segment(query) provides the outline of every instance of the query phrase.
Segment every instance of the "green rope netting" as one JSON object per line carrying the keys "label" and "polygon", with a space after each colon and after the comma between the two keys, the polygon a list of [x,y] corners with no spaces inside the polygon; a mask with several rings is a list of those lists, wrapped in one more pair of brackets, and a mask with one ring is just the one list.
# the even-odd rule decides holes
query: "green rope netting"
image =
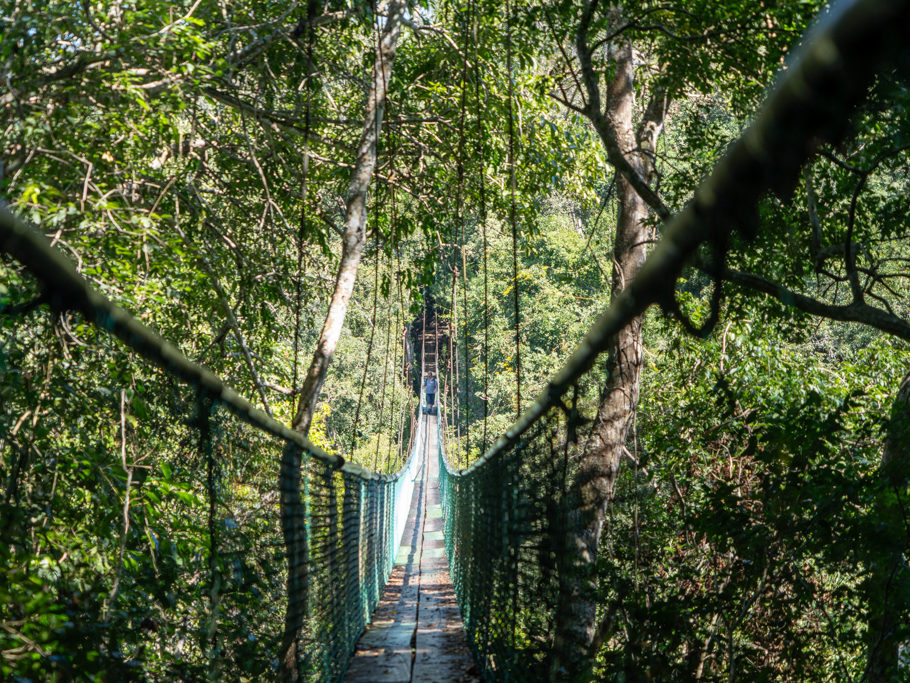
{"label": "green rope netting", "polygon": [[494,448],[485,458],[466,470],[457,471],[447,459],[441,433],[439,440],[440,476],[446,551],[465,627],[479,666],[486,680],[518,681],[547,680],[555,634],[555,621],[560,591],[558,558],[564,554],[561,545],[568,527],[566,523],[575,457],[581,440],[563,410],[555,408],[548,411],[509,446]]}
{"label": "green rope netting", "polygon": [[306,566],[307,587],[305,593],[296,595],[303,609],[305,628],[298,644],[300,674],[302,679],[315,681],[338,680],[344,672],[356,644],[380,598],[394,562],[393,539],[395,496],[395,481],[388,478],[364,479],[357,475],[330,470],[313,459],[305,460],[304,498],[309,551]]}
{"label": "green rope netting", "polygon": [[[187,680],[259,680],[276,678],[288,604],[288,562],[280,512],[279,469],[284,440],[245,423],[205,393],[181,383],[78,315],[6,305],[0,312],[0,604],[6,628],[0,630],[0,649],[4,654],[0,678],[45,679],[104,674],[118,679]],[[293,596],[292,609],[304,617],[296,648],[300,680],[339,681],[390,575],[411,494],[406,468],[396,476],[382,476],[333,463],[301,449],[301,491],[306,552],[302,556],[303,588]],[[4,267],[11,296],[26,301],[39,290],[34,281],[9,263]]]}

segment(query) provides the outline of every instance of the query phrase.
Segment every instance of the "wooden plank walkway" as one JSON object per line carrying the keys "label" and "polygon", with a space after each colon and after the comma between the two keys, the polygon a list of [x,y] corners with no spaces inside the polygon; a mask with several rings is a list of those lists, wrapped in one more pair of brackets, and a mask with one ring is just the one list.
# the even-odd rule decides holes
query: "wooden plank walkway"
{"label": "wooden plank walkway", "polygon": [[410,512],[392,574],[371,622],[358,643],[345,679],[349,683],[472,683],[480,680],[467,642],[448,568],[444,545],[438,471],[436,415],[422,416],[426,422],[423,442],[417,455],[422,461],[419,481],[415,483]]}

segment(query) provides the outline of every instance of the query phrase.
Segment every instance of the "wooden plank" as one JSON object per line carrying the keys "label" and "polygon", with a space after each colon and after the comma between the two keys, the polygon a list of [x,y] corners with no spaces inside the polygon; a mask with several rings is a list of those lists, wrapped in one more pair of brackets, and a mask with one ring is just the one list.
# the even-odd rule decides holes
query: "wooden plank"
{"label": "wooden plank", "polygon": [[419,594],[425,483],[425,478],[414,487],[410,510],[393,570],[380,602],[373,614],[371,622],[358,642],[344,679],[351,683],[410,683],[413,659],[413,643],[416,626]]}
{"label": "wooden plank", "polygon": [[444,545],[442,512],[440,503],[435,415],[421,418],[427,420],[426,438],[422,446],[424,478],[414,490],[410,513],[394,569],[370,624],[359,641],[345,679],[351,683],[474,683],[480,680],[468,645],[448,568]]}
{"label": "wooden plank", "polygon": [[423,529],[420,592],[414,662],[411,683],[473,683],[480,680],[468,643],[449,570],[445,550],[440,490],[438,484],[438,460],[436,446],[436,416],[428,416],[428,431],[433,433],[431,457],[427,463],[428,479],[426,491],[425,521]]}

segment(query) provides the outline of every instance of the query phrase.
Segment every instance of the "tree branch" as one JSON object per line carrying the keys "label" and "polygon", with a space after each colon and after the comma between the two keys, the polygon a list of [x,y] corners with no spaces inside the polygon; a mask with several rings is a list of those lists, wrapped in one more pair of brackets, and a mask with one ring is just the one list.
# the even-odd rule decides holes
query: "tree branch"
{"label": "tree branch", "polygon": [[643,200],[664,221],[672,215],[670,209],[630,162],[626,155],[627,150],[621,148],[614,134],[613,129],[602,109],[602,101],[596,73],[591,59],[593,51],[588,44],[588,33],[599,0],[590,0],[586,7],[579,25],[576,37],[576,50],[578,54],[583,84],[587,93],[587,105],[582,112],[593,124],[604,145],[609,162],[622,174]]}
{"label": "tree branch", "polygon": [[768,295],[789,307],[817,316],[843,322],[857,322],[893,335],[910,342],[910,323],[903,319],[879,308],[871,306],[862,301],[854,301],[847,305],[839,305],[829,304],[806,296],[754,274],[735,270],[725,267],[719,270],[706,259],[699,257],[696,261],[696,266],[705,273],[714,277],[720,276],[723,280]]}

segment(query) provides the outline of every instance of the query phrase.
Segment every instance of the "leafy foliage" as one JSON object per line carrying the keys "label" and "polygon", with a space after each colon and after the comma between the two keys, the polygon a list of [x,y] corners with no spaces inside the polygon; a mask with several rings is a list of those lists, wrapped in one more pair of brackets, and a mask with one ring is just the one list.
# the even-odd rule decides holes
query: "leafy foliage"
{"label": "leafy foliage", "polygon": [[[865,675],[875,614],[890,603],[899,615],[893,636],[905,644],[910,601],[904,560],[881,596],[881,568],[906,552],[906,480],[879,468],[895,389],[910,360],[905,342],[873,325],[845,325],[824,315],[864,303],[905,322],[909,319],[908,94],[903,66],[881,76],[843,146],[821,150],[792,196],[764,198],[754,241],[729,244],[726,266],[767,282],[761,294],[736,279],[726,285],[722,322],[709,338],[695,340],[658,317],[647,318],[642,401],[621,473],[598,566],[599,676],[606,680],[847,680]],[[90,2],[12,3],[0,37],[0,194],[18,213],[35,221],[98,288],[281,420],[290,420],[304,363],[330,300],[338,257],[337,235],[382,7],[365,3]],[[414,3],[396,61],[367,219],[370,238],[345,328],[310,435],[319,446],[382,472],[399,468],[412,433],[416,358],[408,369],[408,329],[429,302],[456,324],[454,368],[444,379],[450,405],[450,453],[464,466],[476,460],[526,407],[607,303],[618,205],[615,174],[596,131],[577,110],[584,96],[572,73],[582,2],[514,3],[509,17],[514,69],[505,70],[506,25],[501,3]],[[0,264],[0,614],[0,678],[121,679],[257,679],[274,675],[284,607],[275,443],[216,412],[212,458],[199,447],[199,425],[206,408],[168,377],[129,356],[89,321],[47,308],[38,284],[5,256]],[[698,2],[679,4],[614,3],[638,58],[636,121],[654,92],[664,91],[672,101],[656,156],[655,186],[665,204],[679,210],[752,114],[820,2]],[[676,287],[682,310],[706,320],[712,278],[693,270]],[[516,405],[513,293],[519,290],[523,404]],[[515,215],[517,276],[513,275],[509,144],[516,153]],[[593,50],[595,77],[608,81],[613,67],[608,48]],[[794,309],[796,295],[823,305],[822,318]],[[590,35],[609,36],[615,16],[595,16]],[[593,390],[580,408],[588,416],[597,408]],[[600,365],[588,381],[604,382]]]}

